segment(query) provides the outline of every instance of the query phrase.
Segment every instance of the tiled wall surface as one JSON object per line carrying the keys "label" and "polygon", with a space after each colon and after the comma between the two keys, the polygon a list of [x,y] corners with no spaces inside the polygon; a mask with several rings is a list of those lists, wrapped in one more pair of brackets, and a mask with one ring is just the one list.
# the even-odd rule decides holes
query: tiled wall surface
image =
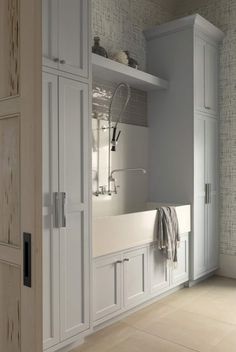
{"label": "tiled wall surface", "polygon": [[191,14],[196,13],[200,14],[225,32],[226,36],[220,49],[220,135],[220,248],[221,254],[232,255],[236,255],[236,0],[178,0],[176,3],[176,17],[180,17]]}
{"label": "tiled wall surface", "polygon": [[157,24],[165,22],[172,18],[171,10],[173,6],[173,0],[92,0],[92,30],[93,36],[99,36],[101,39],[101,44],[110,54],[122,50],[129,50],[131,55],[139,62],[141,70],[145,70],[146,66],[146,46],[143,34],[143,30]]}

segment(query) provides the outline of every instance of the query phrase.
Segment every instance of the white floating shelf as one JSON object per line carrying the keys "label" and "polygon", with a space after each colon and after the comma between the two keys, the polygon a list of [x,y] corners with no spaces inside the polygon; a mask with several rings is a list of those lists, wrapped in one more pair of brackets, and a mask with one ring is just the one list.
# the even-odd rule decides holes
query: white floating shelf
{"label": "white floating shelf", "polygon": [[165,80],[144,72],[130,67],[119,63],[110,59],[105,58],[96,54],[92,54],[92,60],[93,78],[99,78],[119,83],[124,82],[128,83],[132,87],[140,90],[147,91],[151,91],[159,89],[168,89],[168,81]]}

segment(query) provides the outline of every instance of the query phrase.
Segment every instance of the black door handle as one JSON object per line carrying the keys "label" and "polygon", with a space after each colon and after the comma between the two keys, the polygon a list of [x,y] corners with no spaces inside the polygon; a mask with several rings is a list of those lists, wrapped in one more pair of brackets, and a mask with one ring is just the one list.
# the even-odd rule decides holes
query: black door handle
{"label": "black door handle", "polygon": [[32,287],[32,279],[31,281],[32,275],[31,269],[32,265],[31,248],[31,234],[27,233],[24,233],[23,236],[23,274],[24,286],[31,287]]}

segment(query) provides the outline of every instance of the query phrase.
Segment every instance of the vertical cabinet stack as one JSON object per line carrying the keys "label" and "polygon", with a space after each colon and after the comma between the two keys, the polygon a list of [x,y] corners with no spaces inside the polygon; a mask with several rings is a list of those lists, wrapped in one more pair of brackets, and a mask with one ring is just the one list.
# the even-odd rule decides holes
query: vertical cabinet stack
{"label": "vertical cabinet stack", "polygon": [[81,333],[89,329],[89,282],[90,250],[89,227],[89,152],[89,100],[90,78],[88,45],[89,41],[89,12],[87,0],[43,0],[43,149],[43,221],[44,225],[43,240],[43,274],[44,280],[43,295],[44,317],[44,350],[54,351],[78,339]]}
{"label": "vertical cabinet stack", "polygon": [[150,181],[149,200],[192,204],[192,226],[190,259],[191,269],[191,279],[195,280],[217,269],[218,265],[218,136],[218,46],[224,35],[220,30],[198,15],[194,15],[168,23],[145,32],[148,43],[148,68],[150,73],[166,77],[170,83],[169,91],[149,94],[150,158]]}

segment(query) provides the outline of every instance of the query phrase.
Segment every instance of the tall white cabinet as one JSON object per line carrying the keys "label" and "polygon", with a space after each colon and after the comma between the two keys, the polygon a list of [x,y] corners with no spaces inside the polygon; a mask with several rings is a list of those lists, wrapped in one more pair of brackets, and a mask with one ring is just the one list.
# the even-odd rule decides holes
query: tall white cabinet
{"label": "tall white cabinet", "polygon": [[218,265],[218,198],[219,194],[218,185],[218,76],[218,46],[223,37],[223,33],[218,29],[199,15],[193,15],[157,27],[145,32],[148,44],[148,72],[167,78],[170,84],[168,91],[148,93],[150,138],[149,155],[150,159],[149,198],[153,201],[192,203],[192,233],[190,237],[190,279],[195,280],[217,269]]}
{"label": "tall white cabinet", "polygon": [[[89,22],[89,2],[77,0],[73,1],[49,0],[43,0],[43,19],[46,24],[44,28],[43,43],[44,52],[43,65],[43,219],[44,226],[43,239],[43,299],[44,315],[43,320],[44,342],[44,349],[48,351],[55,351],[80,339],[90,326],[90,234],[89,224],[90,182],[90,132],[90,101],[89,97],[90,79],[88,44]],[[62,58],[66,63],[61,63]]]}

